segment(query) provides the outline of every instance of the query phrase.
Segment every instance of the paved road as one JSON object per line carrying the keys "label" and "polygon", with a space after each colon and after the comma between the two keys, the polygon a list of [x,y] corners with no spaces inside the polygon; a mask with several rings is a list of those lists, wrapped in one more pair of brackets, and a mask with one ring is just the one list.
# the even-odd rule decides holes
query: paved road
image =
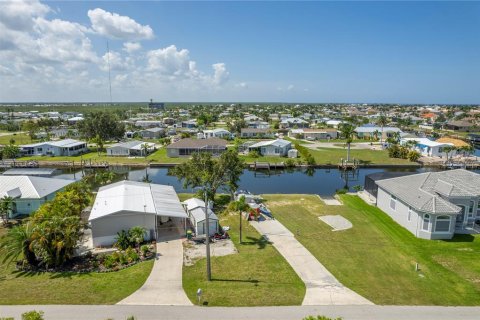
{"label": "paved road", "polygon": [[342,285],[304,246],[297,241],[292,233],[277,220],[268,220],[260,222],[250,222],[262,235],[266,235],[276,248],[292,267],[306,285],[306,293],[302,305],[367,305],[372,303],[358,294]]}
{"label": "paved road", "polygon": [[23,312],[33,310],[44,310],[46,320],[103,320],[107,319],[124,320],[127,316],[134,315],[136,320],[167,320],[171,319],[182,320],[191,320],[195,319],[210,320],[300,320],[309,315],[322,315],[334,318],[341,317],[345,320],[453,320],[479,320],[480,307],[420,307],[398,306],[308,306],[286,307],[256,307],[224,308],[184,306],[127,306],[123,305],[105,306],[58,306],[46,305],[44,306],[0,306],[0,317],[14,316],[18,320]]}
{"label": "paved road", "polygon": [[152,271],[143,286],[131,295],[119,302],[118,304],[125,305],[192,305],[185,293],[182,286],[182,274],[183,254],[182,239],[167,241],[157,243],[157,256]]}

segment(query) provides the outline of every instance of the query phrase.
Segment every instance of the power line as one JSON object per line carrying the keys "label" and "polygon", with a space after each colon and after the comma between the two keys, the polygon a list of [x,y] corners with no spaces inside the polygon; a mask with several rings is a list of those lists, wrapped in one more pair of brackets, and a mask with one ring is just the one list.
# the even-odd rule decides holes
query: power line
{"label": "power line", "polygon": [[110,62],[110,58],[109,43],[107,39],[107,59],[108,71],[109,87],[109,91],[110,103],[112,103],[112,95],[111,78],[111,73]]}

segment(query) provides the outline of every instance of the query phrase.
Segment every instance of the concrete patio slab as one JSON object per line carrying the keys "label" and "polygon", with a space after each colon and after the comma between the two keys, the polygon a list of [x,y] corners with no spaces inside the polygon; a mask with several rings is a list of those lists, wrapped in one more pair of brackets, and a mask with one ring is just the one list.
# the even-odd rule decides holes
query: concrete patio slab
{"label": "concrete patio slab", "polygon": [[333,231],[338,231],[345,230],[349,229],[353,227],[352,223],[341,215],[328,215],[324,216],[320,216],[319,219],[327,224],[332,227]]}

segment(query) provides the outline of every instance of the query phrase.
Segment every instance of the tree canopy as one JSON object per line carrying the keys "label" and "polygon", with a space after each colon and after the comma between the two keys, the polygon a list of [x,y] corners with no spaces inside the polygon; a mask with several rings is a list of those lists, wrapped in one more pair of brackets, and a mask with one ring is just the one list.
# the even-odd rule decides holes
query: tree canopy
{"label": "tree canopy", "polygon": [[125,131],[125,127],[123,123],[119,122],[118,116],[114,113],[110,112],[101,111],[99,112],[91,113],[86,116],[84,120],[79,122],[78,126],[79,130],[83,137],[89,140],[96,139],[100,139],[101,141],[116,140],[123,138]]}

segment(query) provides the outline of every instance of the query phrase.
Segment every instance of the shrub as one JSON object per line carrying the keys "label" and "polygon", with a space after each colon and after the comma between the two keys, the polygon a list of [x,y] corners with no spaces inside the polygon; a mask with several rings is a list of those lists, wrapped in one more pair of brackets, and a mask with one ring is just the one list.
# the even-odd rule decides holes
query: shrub
{"label": "shrub", "polygon": [[258,158],[260,156],[258,152],[259,151],[253,150],[249,152],[248,155],[249,157],[254,158]]}
{"label": "shrub", "polygon": [[419,152],[412,150],[408,153],[408,157],[409,161],[414,162],[418,161],[418,160],[421,156]]}
{"label": "shrub", "polygon": [[316,164],[316,162],[314,158],[310,152],[307,148],[297,143],[295,145],[295,149],[299,150],[298,151],[305,160],[307,164],[311,166]]}
{"label": "shrub", "polygon": [[352,187],[354,188],[353,189],[358,192],[363,190],[363,187],[360,185],[356,185]]}
{"label": "shrub", "polygon": [[336,190],[336,194],[346,194],[349,190],[345,188],[340,189]]}
{"label": "shrub", "polygon": [[126,250],[131,244],[130,237],[128,232],[124,230],[121,230],[121,231],[117,233],[115,246],[120,249],[122,250]]}
{"label": "shrub", "polygon": [[291,168],[295,166],[295,160],[293,159],[286,159],[284,163],[287,168]]}
{"label": "shrub", "polygon": [[144,227],[138,226],[136,226],[129,229],[128,234],[130,242],[136,244],[137,246],[144,241],[144,237],[146,233],[146,229]]}
{"label": "shrub", "polygon": [[117,262],[115,256],[112,255],[114,254],[109,254],[111,255],[107,255],[104,257],[103,264],[105,268],[109,269],[113,268],[116,264]]}
{"label": "shrub", "polygon": [[146,256],[148,254],[150,250],[148,245],[142,245],[140,248],[141,251],[143,256]]}
{"label": "shrub", "polygon": [[38,311],[28,311],[30,312],[26,312],[21,315],[22,319],[23,320],[44,320],[43,315],[44,314],[42,311],[36,312]]}
{"label": "shrub", "polygon": [[139,260],[139,256],[135,249],[130,248],[125,251],[126,262],[127,261],[129,263],[137,262]]}

